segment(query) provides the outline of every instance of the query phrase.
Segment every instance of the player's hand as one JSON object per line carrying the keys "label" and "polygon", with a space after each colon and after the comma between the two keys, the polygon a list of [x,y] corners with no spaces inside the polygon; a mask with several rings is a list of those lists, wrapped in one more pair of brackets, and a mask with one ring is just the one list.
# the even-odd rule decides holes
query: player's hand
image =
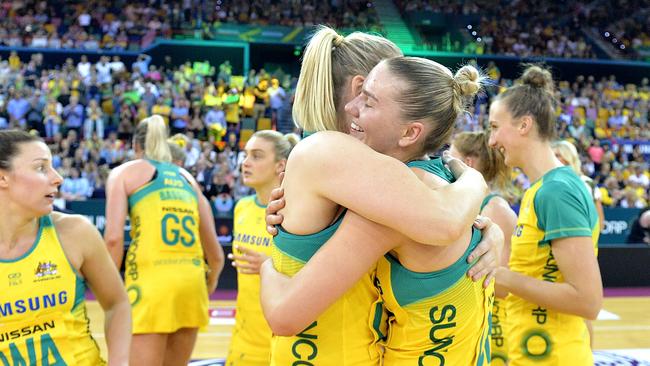
{"label": "player's hand", "polygon": [[477,281],[484,277],[486,277],[482,286],[487,287],[496,274],[499,264],[499,259],[504,243],[504,235],[500,228],[488,218],[483,216],[478,216],[475,221],[474,226],[482,231],[482,240],[468,257],[468,263],[471,263],[478,258],[478,260],[470,269],[467,274],[473,281]]}
{"label": "player's hand", "polygon": [[466,164],[459,159],[453,157],[449,151],[445,150],[442,155],[442,159],[443,163],[447,166],[457,180],[467,169],[470,169]]}
{"label": "player's hand", "polygon": [[280,225],[283,221],[283,216],[277,212],[285,207],[284,192],[283,188],[276,188],[271,192],[270,201],[266,209],[266,216],[267,232],[274,236],[277,235],[278,231],[275,225]]}
{"label": "player's hand", "polygon": [[233,253],[227,255],[232,262],[232,266],[236,268],[239,273],[248,274],[259,274],[262,263],[270,257],[248,248],[237,245],[233,247]]}

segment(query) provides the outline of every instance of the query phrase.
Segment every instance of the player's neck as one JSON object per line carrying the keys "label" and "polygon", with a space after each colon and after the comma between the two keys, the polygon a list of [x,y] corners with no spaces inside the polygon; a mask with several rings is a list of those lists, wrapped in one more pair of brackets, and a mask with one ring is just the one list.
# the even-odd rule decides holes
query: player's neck
{"label": "player's neck", "polygon": [[275,187],[271,185],[267,185],[262,187],[257,187],[255,190],[257,196],[257,200],[259,204],[266,206],[269,202],[271,192],[274,188]]}
{"label": "player's neck", "polygon": [[32,241],[34,236],[38,229],[38,218],[24,216],[16,213],[15,210],[3,210],[0,213],[0,252],[13,249],[16,246],[25,238]]}
{"label": "player's neck", "polygon": [[537,142],[528,145],[527,150],[526,161],[522,164],[521,168],[531,182],[535,182],[551,170],[561,166],[562,165],[556,157],[550,145],[546,142]]}

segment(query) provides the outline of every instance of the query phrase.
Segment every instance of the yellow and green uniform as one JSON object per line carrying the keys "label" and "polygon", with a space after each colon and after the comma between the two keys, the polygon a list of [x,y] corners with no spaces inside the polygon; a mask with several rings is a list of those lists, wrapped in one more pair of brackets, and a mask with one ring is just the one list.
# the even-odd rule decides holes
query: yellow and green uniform
{"label": "yellow and green uniform", "polygon": [[[272,333],[262,311],[260,300],[260,279],[259,274],[247,274],[237,273],[238,288],[235,321],[226,365],[231,366],[243,365],[248,366],[255,365],[268,366],[270,358],[270,348]],[[256,195],[245,197],[238,201],[234,211],[233,246],[240,246],[270,256],[273,240],[272,236],[266,231],[265,214],[265,206],[260,204]]]}
{"label": "yellow and green uniform", "polygon": [[[522,201],[515,231],[512,237],[512,250],[509,264],[511,270],[537,279],[555,283],[565,282],[552,252],[552,240],[570,237],[591,237],[596,254],[599,231],[598,218],[592,198],[581,179],[568,167],[559,167],[548,172],[533,184],[525,193]],[[508,338],[510,366],[535,364],[540,365],[593,365],[588,332],[583,318],[547,309],[510,294],[506,299],[508,319],[506,334]]]}
{"label": "yellow and green uniform", "polygon": [[[271,366],[295,365],[316,366],[379,365],[381,356],[377,343],[382,336],[377,329],[380,327],[383,311],[377,290],[373,285],[374,267],[368,273],[303,331],[292,337],[273,336],[271,346]],[[275,237],[272,252],[273,265],[277,271],[289,276],[295,275],[340,226],[344,213],[332,225],[317,233],[309,235],[293,235],[279,227],[279,234]]]}
{"label": "yellow and green uniform", "polygon": [[203,252],[199,232],[199,217],[197,196],[193,188],[180,173],[179,168],[172,164],[148,160],[157,170],[152,180],[138,189],[128,197],[132,241],[125,258],[125,283],[132,307],[133,334],[156,333],[172,333],[181,328],[194,328],[208,325],[208,299]]}
{"label": "yellow and green uniform", "polygon": [[59,241],[50,216],[44,216],[39,219],[39,231],[32,247],[27,253],[13,260],[0,260],[0,310],[0,365],[61,366],[83,366],[106,365],[100,357],[99,349],[90,333],[84,298],[86,287],[85,281],[67,259]]}
{"label": "yellow and green uniform", "polygon": [[[482,281],[474,282],[466,274],[471,264],[467,262],[467,257],[480,241],[481,235],[479,230],[472,228],[473,233],[469,245],[461,257],[450,266],[444,269],[425,273],[409,271],[390,253],[380,260],[377,266],[377,281],[389,318],[388,338],[385,345],[384,364],[394,366],[441,365],[490,365],[490,321],[494,289],[493,283],[485,290],[482,286]],[[424,161],[410,162],[408,166],[422,169],[451,182],[453,177],[439,159]]]}
{"label": "yellow and green uniform", "polygon": [[[497,366],[507,365],[508,357],[508,353],[507,338],[504,332],[507,321],[507,317],[505,307],[505,301],[495,296],[492,312],[491,343],[491,351],[492,365]],[[482,213],[484,209],[493,197],[498,197],[496,193],[492,193],[486,196],[481,205],[480,212]]]}

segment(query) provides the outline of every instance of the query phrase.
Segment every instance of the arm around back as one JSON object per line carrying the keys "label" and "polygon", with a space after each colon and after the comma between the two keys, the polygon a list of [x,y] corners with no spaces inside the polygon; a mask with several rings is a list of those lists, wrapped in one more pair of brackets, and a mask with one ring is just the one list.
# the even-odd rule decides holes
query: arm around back
{"label": "arm around back", "polygon": [[481,174],[470,168],[454,183],[438,189],[430,189],[403,163],[391,157],[378,153],[351,136],[337,132],[326,131],[317,133],[302,141],[294,148],[288,162],[287,171],[294,169],[301,169],[304,176],[308,176],[315,192],[325,198],[358,213],[370,220],[389,227],[402,233],[415,241],[428,244],[450,243],[461,236],[466,228],[471,225],[479,210],[480,203],[487,192],[487,186]]}
{"label": "arm around back", "polygon": [[[379,225],[348,210],[338,229],[328,241],[308,262],[296,275],[290,278],[274,270],[272,261],[268,260],[261,267],[261,301],[264,314],[274,334],[285,336],[295,335],[304,329],[366,274],[382,255],[406,239],[401,233],[384,226]],[[314,296],[316,290],[318,295]]]}

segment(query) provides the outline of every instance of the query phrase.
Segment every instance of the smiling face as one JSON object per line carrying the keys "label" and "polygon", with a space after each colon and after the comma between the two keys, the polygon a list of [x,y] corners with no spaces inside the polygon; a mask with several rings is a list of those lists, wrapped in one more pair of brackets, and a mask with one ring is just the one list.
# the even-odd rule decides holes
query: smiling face
{"label": "smiling face", "polygon": [[33,141],[20,144],[18,152],[11,161],[11,168],[7,170],[0,170],[0,188],[6,192],[6,196],[10,202],[35,216],[40,216],[48,214],[53,210],[53,203],[63,179],[52,166],[52,157],[49,149],[43,142]]}
{"label": "smiling face", "polygon": [[403,86],[403,82],[391,74],[386,64],[382,62],[372,70],[364,82],[361,93],[346,105],[345,109],[351,121],[350,130],[350,135],[358,139],[378,152],[392,156],[400,149],[398,143],[406,127],[406,123],[401,115],[399,106],[396,99]]}
{"label": "smiling face", "polygon": [[504,156],[505,164],[510,167],[521,167],[520,149],[522,146],[522,137],[519,130],[521,122],[514,120],[505,103],[501,100],[497,100],[491,104],[489,114],[490,132],[489,143],[490,147],[499,150]]}

